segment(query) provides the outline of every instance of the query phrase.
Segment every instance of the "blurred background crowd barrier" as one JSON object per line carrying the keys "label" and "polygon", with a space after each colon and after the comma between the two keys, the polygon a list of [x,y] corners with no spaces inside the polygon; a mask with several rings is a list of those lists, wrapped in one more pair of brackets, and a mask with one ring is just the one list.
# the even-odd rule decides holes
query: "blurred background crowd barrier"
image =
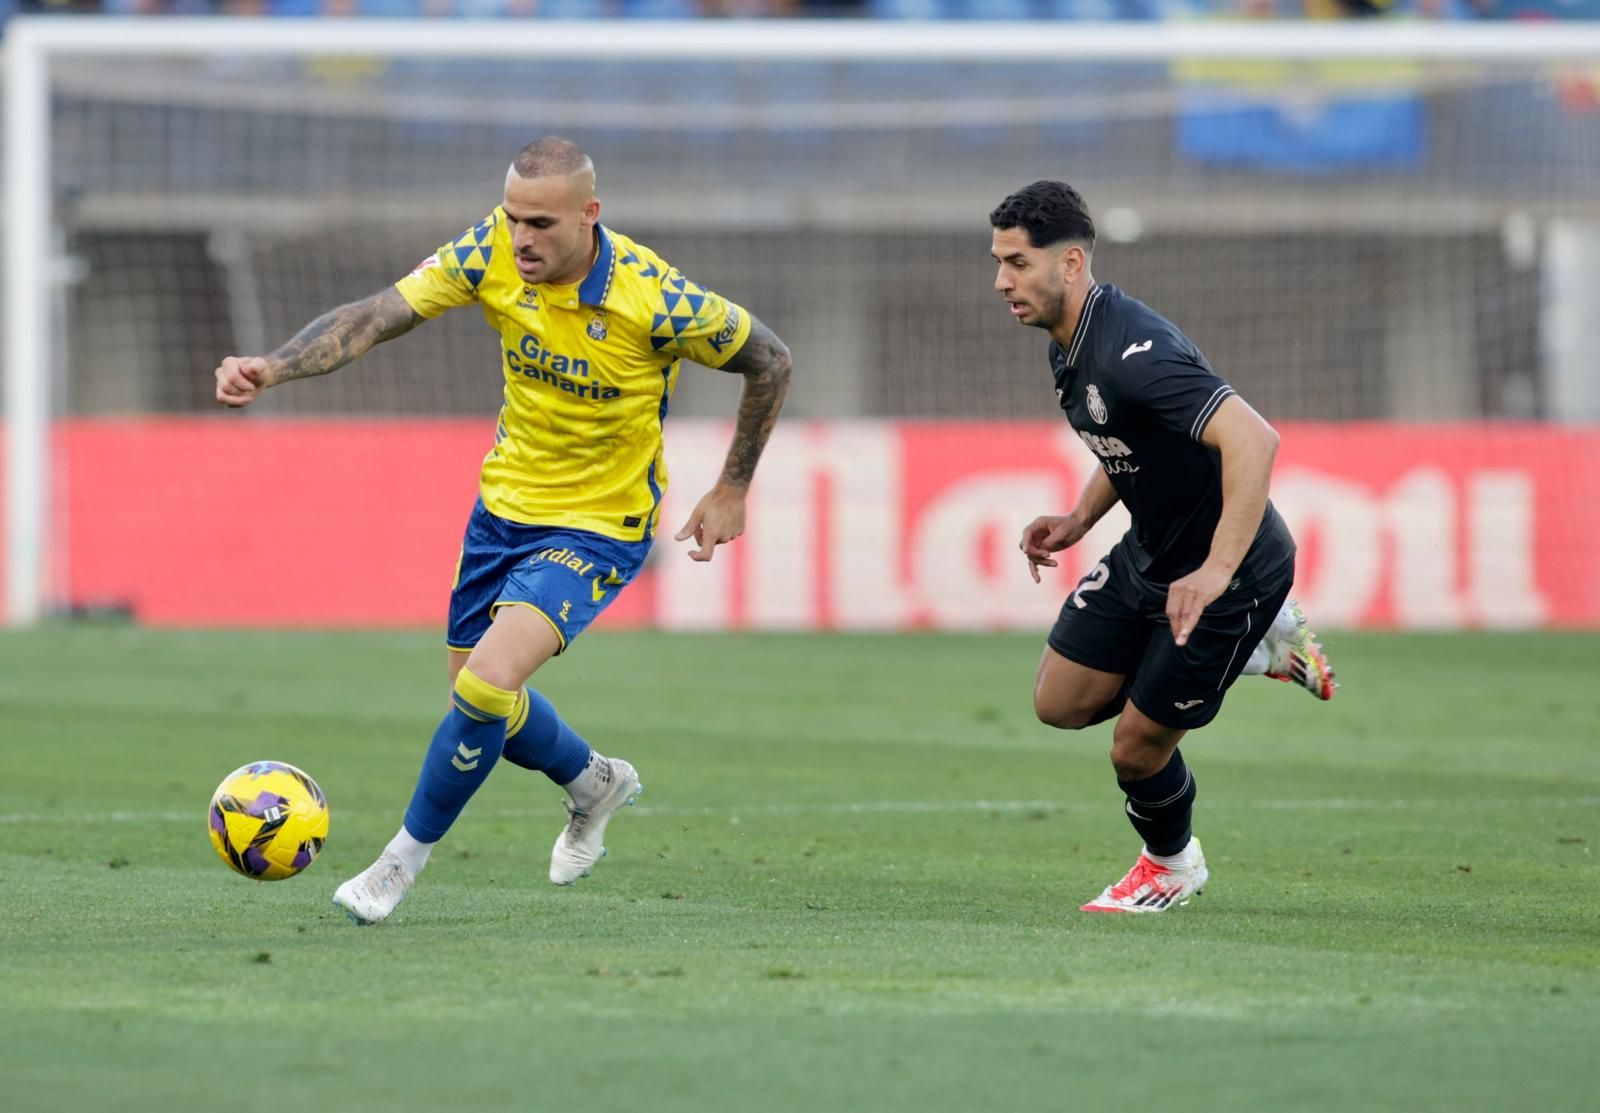
{"label": "blurred background crowd barrier", "polygon": [[1205,18],[1240,18],[1265,20],[1403,18],[1451,20],[1502,19],[1591,19],[1600,17],[1600,0],[0,0],[0,18],[15,13],[71,13],[117,15],[229,15],[233,16],[510,19],[533,18],[561,19],[844,18],[907,20],[1004,20],[1151,21]]}
{"label": "blurred background crowd barrier", "polygon": [[[709,569],[661,558],[608,620],[685,627],[1044,628],[1066,587],[1100,555],[1113,520],[1041,591],[1015,560],[1015,535],[1033,514],[1067,508],[1092,463],[1060,418],[1044,359],[1045,335],[1012,323],[993,292],[987,211],[1011,189],[1044,176],[1081,188],[1101,224],[1095,271],[1171,316],[1286,437],[1276,490],[1302,541],[1301,592],[1331,625],[1600,626],[1600,375],[1590,338],[1600,307],[1600,61],[1578,18],[1571,47],[1506,57],[1432,49],[1433,21],[1583,17],[1597,4],[1353,7],[885,1],[814,9],[842,36],[922,17],[1030,19],[1073,49],[1003,57],[1015,29],[952,23],[933,56],[696,56],[696,41],[742,25],[698,16],[806,15],[808,7],[673,2],[224,4],[220,5],[227,13],[408,15],[419,42],[445,28],[469,45],[443,53],[371,49],[358,20],[309,20],[304,53],[251,52],[252,37],[278,20],[212,18],[213,49],[55,50],[47,74],[48,229],[17,215],[26,159],[8,163],[6,220],[38,233],[39,250],[5,274],[46,292],[45,455],[12,449],[8,551],[13,619],[110,607],[155,622],[420,625],[437,621],[502,387],[495,338],[472,312],[452,313],[336,375],[274,392],[244,415],[214,411],[211,370],[223,354],[265,352],[320,312],[389,284],[494,207],[510,155],[544,132],[573,136],[596,158],[605,219],[767,320],[793,347],[797,373],[785,422],[755,490],[750,537]],[[687,367],[668,422],[671,519],[714,477],[738,383]],[[1419,44],[1415,51],[1319,51],[1320,18],[1340,14]],[[1285,50],[1186,51],[1184,28],[1236,27],[1300,35]],[[673,18],[598,23],[580,52],[540,49],[541,25],[522,16]],[[205,5],[123,3],[102,10],[153,16],[114,24],[85,13],[83,26],[177,29]],[[1167,52],[1112,50],[1135,19],[1177,32]],[[755,36],[797,24],[743,24]]]}

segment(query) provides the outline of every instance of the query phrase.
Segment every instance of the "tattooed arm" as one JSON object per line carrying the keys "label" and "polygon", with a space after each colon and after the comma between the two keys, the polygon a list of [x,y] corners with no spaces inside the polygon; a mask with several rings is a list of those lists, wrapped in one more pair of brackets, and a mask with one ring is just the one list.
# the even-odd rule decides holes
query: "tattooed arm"
{"label": "tattooed arm", "polygon": [[406,333],[426,319],[416,312],[394,286],[364,299],[332,310],[308,324],[295,337],[265,357],[226,357],[215,371],[218,402],[237,408],[249,404],[264,390],[285,381],[326,374],[348,364],[379,343]]}
{"label": "tattooed arm", "polygon": [[700,500],[690,518],[676,536],[680,542],[693,537],[699,548],[689,554],[693,560],[710,561],[716,545],[733,540],[742,534],[744,527],[744,500],[759,458],[779,415],[788,386],[793,361],[786,346],[769,328],[752,316],[750,333],[741,349],[720,369],[745,376],[733,440],[717,485]]}
{"label": "tattooed arm", "polygon": [[792,365],[790,353],[782,340],[760,321],[752,318],[750,334],[741,348],[720,370],[741,374],[745,380],[739,406],[735,432],[719,483],[744,488],[749,486],[758,460],[777,419],[787,391]]}

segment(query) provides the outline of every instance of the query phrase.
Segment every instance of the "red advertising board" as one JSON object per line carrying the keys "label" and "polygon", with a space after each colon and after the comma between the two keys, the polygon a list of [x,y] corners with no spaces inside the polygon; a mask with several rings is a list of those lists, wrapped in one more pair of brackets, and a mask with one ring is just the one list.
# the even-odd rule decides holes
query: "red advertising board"
{"label": "red advertising board", "polygon": [[[79,420],[55,426],[50,570],[53,598],[73,605],[126,607],[139,621],[166,625],[440,626],[459,541],[492,429],[479,421],[290,421],[227,417],[201,419]],[[1036,514],[1068,509],[1095,462],[1068,427],[1057,423],[787,422],[776,433],[749,500],[747,535],[705,565],[669,538],[719,471],[730,426],[686,420],[668,424],[670,485],[661,540],[648,570],[603,617],[602,623],[688,629],[1044,629],[1066,592],[1127,525],[1115,511],[1042,586],[1033,584],[1015,545],[1022,526]],[[1296,592],[1324,627],[1466,628],[1600,627],[1600,430],[1536,425],[1285,424],[1272,495],[1301,545]]]}

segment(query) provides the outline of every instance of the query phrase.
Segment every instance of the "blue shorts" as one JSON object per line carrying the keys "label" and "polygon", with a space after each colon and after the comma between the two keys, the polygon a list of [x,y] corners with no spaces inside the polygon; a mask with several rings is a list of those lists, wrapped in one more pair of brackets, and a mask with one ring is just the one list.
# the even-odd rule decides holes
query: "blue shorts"
{"label": "blue shorts", "polygon": [[557,631],[563,651],[639,572],[650,549],[651,541],[625,542],[584,530],[516,523],[490,514],[480,499],[474,507],[467,526],[450,599],[446,644],[452,649],[470,650],[487,631],[497,608],[511,604],[526,605],[544,616]]}

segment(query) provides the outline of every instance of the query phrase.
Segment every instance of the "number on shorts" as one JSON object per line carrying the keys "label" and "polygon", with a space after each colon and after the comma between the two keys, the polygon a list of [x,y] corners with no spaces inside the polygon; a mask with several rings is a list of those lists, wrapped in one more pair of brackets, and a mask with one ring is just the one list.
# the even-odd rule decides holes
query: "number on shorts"
{"label": "number on shorts", "polygon": [[1086,607],[1086,602],[1082,597],[1084,593],[1097,590],[1104,587],[1109,577],[1109,567],[1105,562],[1101,561],[1086,575],[1069,597],[1073,605],[1080,609]]}

